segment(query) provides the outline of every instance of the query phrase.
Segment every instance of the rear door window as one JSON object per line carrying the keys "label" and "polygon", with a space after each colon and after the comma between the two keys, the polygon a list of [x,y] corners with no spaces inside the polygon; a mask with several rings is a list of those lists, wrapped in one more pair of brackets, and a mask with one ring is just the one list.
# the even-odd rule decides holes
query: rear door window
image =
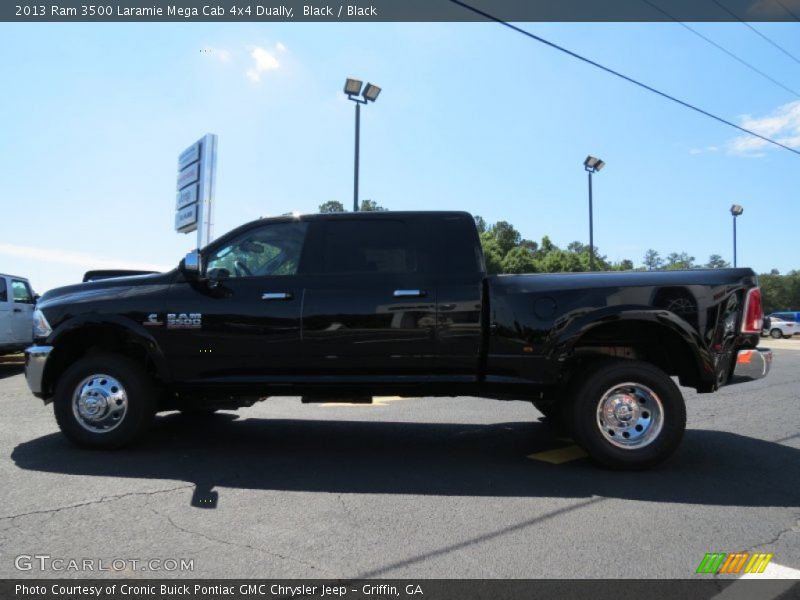
{"label": "rear door window", "polygon": [[320,266],[323,273],[356,274],[383,274],[416,273],[419,269],[417,251],[413,243],[411,234],[405,222],[401,220],[379,219],[370,220],[360,219],[351,220],[332,220],[327,222],[324,230]]}
{"label": "rear door window", "polygon": [[8,301],[8,297],[6,280],[4,277],[0,277],[0,302],[4,302],[4,303]]}

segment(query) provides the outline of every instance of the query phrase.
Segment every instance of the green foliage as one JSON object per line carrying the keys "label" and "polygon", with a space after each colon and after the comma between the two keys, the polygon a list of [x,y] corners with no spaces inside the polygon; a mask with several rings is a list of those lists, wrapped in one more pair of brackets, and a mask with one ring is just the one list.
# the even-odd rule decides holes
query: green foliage
{"label": "green foliage", "polygon": [[361,201],[360,212],[381,212],[388,211],[388,209],[380,206],[373,200],[366,199]]}
{"label": "green foliage", "polygon": [[331,200],[324,203],[319,206],[319,213],[330,213],[345,212],[345,208],[341,202],[336,200]]}
{"label": "green foliage", "polygon": [[527,248],[521,245],[513,248],[505,255],[501,262],[502,273],[514,273],[514,274],[538,272],[538,266],[533,253]]}
{"label": "green foliage", "polygon": [[481,243],[483,249],[487,272],[491,274],[503,273],[502,263],[505,256],[492,233],[487,231],[480,235]]}
{"label": "green foliage", "polygon": [[672,252],[667,256],[666,260],[665,269],[670,270],[677,270],[692,269],[694,266],[694,262],[695,258],[684,252],[680,253]]}
{"label": "green foliage", "polygon": [[653,249],[648,249],[645,254],[643,261],[644,267],[648,270],[655,270],[660,269],[663,265],[663,261],[657,251]]}
{"label": "green foliage", "polygon": [[796,311],[800,310],[800,271],[796,270],[791,271],[785,275],[779,275],[774,268],[769,274],[759,274],[759,283],[761,287],[765,314],[785,310]]}
{"label": "green foliage", "polygon": [[504,256],[520,243],[521,239],[521,234],[509,223],[505,221],[499,221],[490,227],[489,231],[498,244],[503,255]]}
{"label": "green foliage", "polygon": [[732,265],[726,261],[718,254],[711,254],[709,260],[704,267],[709,268],[728,268]]}

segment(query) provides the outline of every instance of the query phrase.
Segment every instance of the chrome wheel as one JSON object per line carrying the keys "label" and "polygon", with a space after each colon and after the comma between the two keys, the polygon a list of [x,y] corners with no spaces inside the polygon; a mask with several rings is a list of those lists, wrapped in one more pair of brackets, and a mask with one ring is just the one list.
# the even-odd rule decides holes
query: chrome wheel
{"label": "chrome wheel", "polygon": [[664,414],[662,403],[653,390],[639,383],[628,382],[616,385],[604,393],[597,406],[597,425],[606,441],[617,447],[625,449],[640,449],[652,443],[658,436],[663,426]]}
{"label": "chrome wheel", "polygon": [[72,401],[72,408],[76,421],[85,429],[94,433],[105,433],[113,430],[124,420],[128,407],[128,400],[126,391],[119,381],[107,374],[96,374],[88,377],[76,386]]}

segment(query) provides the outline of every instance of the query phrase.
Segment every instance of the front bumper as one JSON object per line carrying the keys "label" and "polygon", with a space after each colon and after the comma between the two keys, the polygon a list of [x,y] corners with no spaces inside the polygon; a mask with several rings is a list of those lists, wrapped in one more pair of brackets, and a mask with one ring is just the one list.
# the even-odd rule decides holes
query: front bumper
{"label": "front bumper", "polygon": [[43,378],[47,361],[53,349],[53,346],[33,346],[25,349],[25,374],[28,385],[33,394],[37,397],[42,398],[44,394]]}
{"label": "front bumper", "polygon": [[733,382],[740,381],[746,381],[758,379],[765,377],[769,372],[772,362],[773,355],[771,349],[761,348],[755,348],[738,351],[733,374]]}

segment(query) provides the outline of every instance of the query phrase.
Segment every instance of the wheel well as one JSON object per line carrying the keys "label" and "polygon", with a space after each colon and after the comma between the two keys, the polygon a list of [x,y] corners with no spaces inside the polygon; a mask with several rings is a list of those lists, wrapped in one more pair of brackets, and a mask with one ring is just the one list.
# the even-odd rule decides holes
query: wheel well
{"label": "wheel well", "polygon": [[46,398],[52,397],[58,380],[65,370],[82,357],[92,354],[108,352],[126,356],[144,367],[156,380],[159,376],[157,365],[152,357],[146,341],[137,337],[131,332],[121,327],[98,325],[89,325],[68,332],[59,337],[47,362],[47,366],[44,374],[43,389]]}
{"label": "wheel well", "polygon": [[697,388],[701,383],[697,361],[693,347],[676,332],[663,325],[646,321],[623,321],[596,326],[578,339],[568,360],[568,370],[582,368],[589,362],[606,357],[637,359],[650,363],[672,376],[677,376],[682,386]]}

